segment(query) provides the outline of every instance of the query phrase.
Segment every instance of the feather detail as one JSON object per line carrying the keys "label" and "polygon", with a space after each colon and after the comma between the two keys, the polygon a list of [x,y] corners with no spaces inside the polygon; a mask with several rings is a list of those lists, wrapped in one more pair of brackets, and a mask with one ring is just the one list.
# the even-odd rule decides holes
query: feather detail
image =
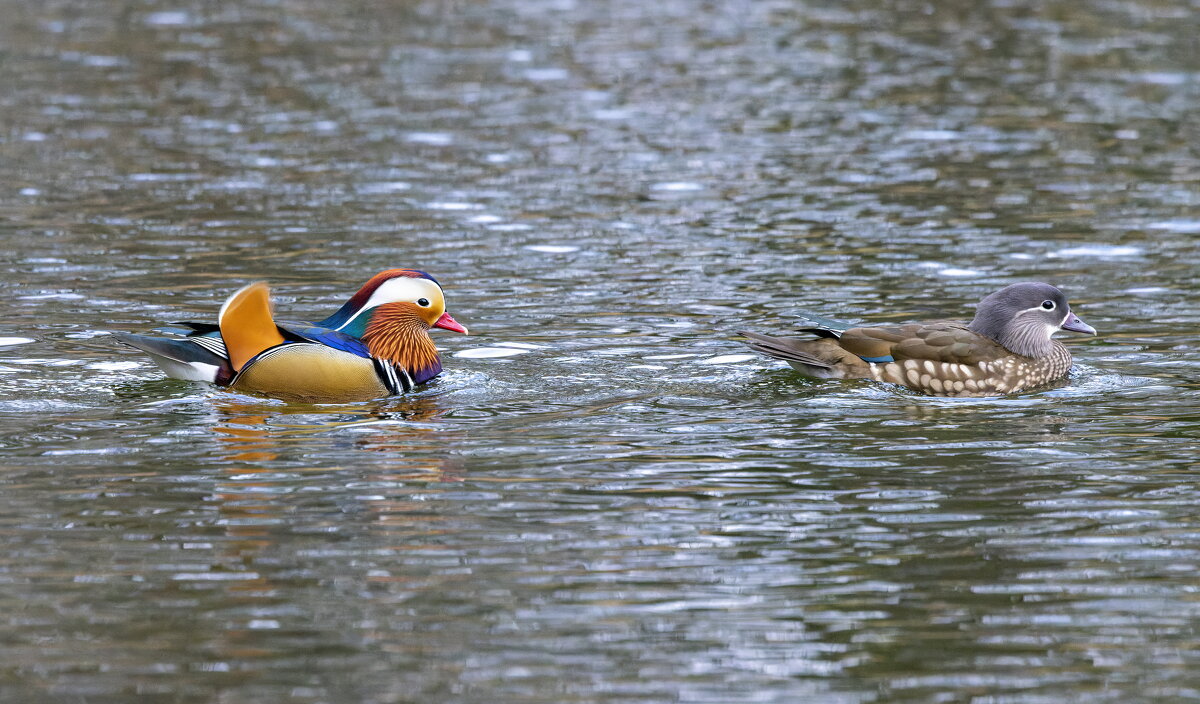
{"label": "feather detail", "polygon": [[416,307],[410,303],[390,303],[375,307],[362,337],[372,358],[388,361],[409,373],[414,383],[420,384],[435,376],[442,370],[437,349],[428,333],[428,326],[421,318]]}

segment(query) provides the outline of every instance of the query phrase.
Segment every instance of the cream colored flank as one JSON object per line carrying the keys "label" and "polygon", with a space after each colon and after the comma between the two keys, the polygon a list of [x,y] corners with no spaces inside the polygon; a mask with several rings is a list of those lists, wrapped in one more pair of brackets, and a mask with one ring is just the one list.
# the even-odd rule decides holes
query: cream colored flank
{"label": "cream colored flank", "polygon": [[391,393],[379,377],[371,360],[318,344],[293,343],[274,348],[256,357],[238,376],[233,385],[233,389],[251,391],[286,400],[316,402],[349,402],[370,400],[387,396]]}

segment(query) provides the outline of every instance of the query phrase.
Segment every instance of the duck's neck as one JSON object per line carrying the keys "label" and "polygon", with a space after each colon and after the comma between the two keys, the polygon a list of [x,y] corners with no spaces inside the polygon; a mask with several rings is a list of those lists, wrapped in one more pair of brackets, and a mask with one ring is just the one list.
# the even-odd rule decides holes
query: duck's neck
{"label": "duck's neck", "polygon": [[1003,327],[982,325],[977,318],[969,327],[972,331],[990,338],[1011,352],[1025,357],[1038,358],[1049,355],[1054,349],[1055,342],[1051,339],[1050,334],[1042,324],[1032,323],[1019,324],[1015,322]]}
{"label": "duck's neck", "polygon": [[372,357],[390,362],[406,370],[414,382],[420,384],[440,374],[441,364],[437,349],[428,333],[428,325],[416,315],[397,304],[387,304],[374,309],[360,336]]}

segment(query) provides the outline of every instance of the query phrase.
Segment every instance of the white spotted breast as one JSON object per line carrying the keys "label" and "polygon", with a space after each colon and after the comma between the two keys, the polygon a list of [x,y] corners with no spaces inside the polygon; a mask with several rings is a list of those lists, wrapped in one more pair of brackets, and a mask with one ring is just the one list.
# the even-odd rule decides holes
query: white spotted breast
{"label": "white spotted breast", "polygon": [[1065,346],[1055,341],[1051,353],[1041,358],[1032,358],[1013,355],[998,359],[981,361],[976,365],[915,359],[870,364],[870,375],[877,381],[899,384],[931,395],[946,396],[990,396],[1017,392],[1036,387],[1060,378],[1070,370],[1073,360]]}

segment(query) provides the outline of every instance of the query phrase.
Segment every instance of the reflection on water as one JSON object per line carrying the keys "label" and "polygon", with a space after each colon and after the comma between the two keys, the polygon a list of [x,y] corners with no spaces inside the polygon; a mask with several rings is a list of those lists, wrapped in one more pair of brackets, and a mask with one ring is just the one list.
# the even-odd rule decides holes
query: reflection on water
{"label": "reflection on water", "polygon": [[[1198,160],[1193,149],[1197,62],[1193,13],[1168,3],[918,4],[435,2],[352,5],[291,1],[233,5],[16,2],[1,25],[0,176],[4,325],[0,333],[0,537],[1,699],[17,701],[608,701],[1176,701],[1195,697],[1197,385]],[[439,336],[448,370],[416,395],[369,404],[299,407],[167,379],[110,335],[212,316],[229,293],[250,280],[269,279],[289,316],[319,320],[374,272],[402,265],[434,273],[474,336]],[[935,399],[870,383],[813,381],[745,352],[735,330],[790,331],[802,309],[856,322],[969,317],[981,296],[1019,279],[1059,284],[1100,337],[1068,340],[1078,364],[1065,382],[1006,399]]]}

